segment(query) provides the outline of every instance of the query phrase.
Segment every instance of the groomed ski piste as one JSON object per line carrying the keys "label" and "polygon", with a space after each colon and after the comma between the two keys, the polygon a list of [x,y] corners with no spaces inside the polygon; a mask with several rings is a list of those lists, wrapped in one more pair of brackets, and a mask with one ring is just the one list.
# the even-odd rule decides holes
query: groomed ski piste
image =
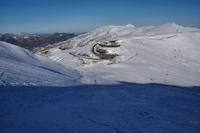
{"label": "groomed ski piste", "polygon": [[172,23],[159,26],[137,27],[132,25],[118,26],[105,26],[63,42],[35,49],[35,54],[17,46],[0,41],[0,132],[5,133],[107,133],[174,133],[200,133],[200,84],[200,30],[196,28],[189,28]]}

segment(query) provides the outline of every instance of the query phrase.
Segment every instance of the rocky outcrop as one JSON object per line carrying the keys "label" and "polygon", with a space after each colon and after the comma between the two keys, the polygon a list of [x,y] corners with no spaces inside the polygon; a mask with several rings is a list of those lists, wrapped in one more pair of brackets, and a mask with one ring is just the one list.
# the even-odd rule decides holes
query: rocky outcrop
{"label": "rocky outcrop", "polygon": [[115,50],[120,48],[120,45],[116,42],[118,41],[105,41],[107,42],[102,42],[94,45],[92,48],[92,52],[101,59],[112,59],[116,57],[117,56],[119,56],[119,50]]}

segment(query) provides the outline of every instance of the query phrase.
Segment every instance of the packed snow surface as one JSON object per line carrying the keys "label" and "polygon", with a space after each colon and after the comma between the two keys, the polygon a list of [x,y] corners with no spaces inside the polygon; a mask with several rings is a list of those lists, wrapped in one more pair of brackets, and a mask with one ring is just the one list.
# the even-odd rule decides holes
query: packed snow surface
{"label": "packed snow surface", "polygon": [[[185,27],[172,23],[157,26],[137,27],[129,24],[125,26],[105,26],[63,42],[51,45],[44,48],[40,48],[37,53],[46,56],[55,61],[62,64],[67,68],[74,68],[80,72],[83,76],[82,81],[84,83],[93,83],[97,84],[114,83],[121,81],[139,83],[159,83],[186,86],[199,86],[200,84],[200,30],[196,28]],[[119,56],[111,60],[102,60],[92,53],[92,47],[99,43],[104,43],[107,41],[112,41],[114,40],[121,46],[118,48],[107,48],[107,53],[114,53],[118,52]]]}
{"label": "packed snow surface", "polygon": [[47,58],[32,54],[32,53],[25,49],[8,43],[2,42],[0,42],[0,85],[27,85],[48,86],[66,86],[70,85],[77,84],[78,79],[81,77],[79,73],[80,72],[74,71],[76,70],[67,69],[60,64],[57,63],[52,61]]}

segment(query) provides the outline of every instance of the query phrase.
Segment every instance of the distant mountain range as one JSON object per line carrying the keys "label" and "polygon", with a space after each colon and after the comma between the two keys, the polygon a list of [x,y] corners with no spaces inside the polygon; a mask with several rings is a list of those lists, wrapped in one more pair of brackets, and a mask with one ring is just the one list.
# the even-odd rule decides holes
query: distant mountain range
{"label": "distant mountain range", "polygon": [[33,49],[31,48],[45,46],[49,44],[55,43],[68,40],[69,39],[76,36],[75,34],[62,33],[46,34],[28,34],[19,33],[15,34],[0,34],[0,41],[2,41],[17,45],[28,49]]}
{"label": "distant mountain range", "polygon": [[[33,38],[29,40],[31,41],[35,39],[41,40],[33,45],[32,52],[14,45],[0,41],[0,85],[38,85],[63,86],[73,84],[76,79],[77,83],[92,84],[113,84],[121,82],[140,83],[146,84],[153,83],[182,86],[200,86],[200,44],[200,29],[178,25],[174,23],[170,23],[157,26],[153,26],[137,27],[131,24],[120,26],[115,26],[113,25],[101,27],[89,32],[72,38],[67,40],[56,43],[50,41],[54,36],[58,36],[58,41],[65,35],[60,33],[51,35],[41,34],[20,34],[10,35],[13,40],[19,40],[26,41],[26,39]],[[44,37],[48,45],[39,47],[38,47]],[[26,48],[28,43],[24,43]]]}

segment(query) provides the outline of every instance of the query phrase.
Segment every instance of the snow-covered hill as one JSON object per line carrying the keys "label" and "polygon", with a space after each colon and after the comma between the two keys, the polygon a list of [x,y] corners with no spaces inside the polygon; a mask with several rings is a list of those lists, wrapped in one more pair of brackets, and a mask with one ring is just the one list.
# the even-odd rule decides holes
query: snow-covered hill
{"label": "snow-covered hill", "polygon": [[[55,61],[62,64],[67,68],[71,67],[76,69],[82,73],[84,83],[113,83],[118,81],[122,81],[140,83],[160,83],[177,85],[188,86],[200,86],[200,80],[200,30],[196,28],[185,27],[172,23],[171,23],[158,26],[136,27],[130,24],[123,26],[108,26],[102,27],[88,33],[76,37],[64,42],[58,43],[42,48],[35,49],[38,54],[46,56]],[[105,59],[100,55],[96,54],[96,52],[103,54],[110,54],[115,53],[116,57],[112,59]],[[109,44],[114,41],[114,42],[121,47],[111,47]]]}
{"label": "snow-covered hill", "polygon": [[78,83],[78,79],[81,77],[79,73],[75,70],[67,69],[61,65],[48,59],[47,58],[32,54],[28,50],[8,43],[2,42],[0,40],[0,85],[27,85],[48,86],[64,86],[73,85]]}
{"label": "snow-covered hill", "polygon": [[[168,24],[159,26],[141,27],[137,28],[131,24],[124,26],[105,26],[67,41],[42,48],[35,49],[37,53],[48,57],[56,62],[51,61],[45,57],[35,55],[24,49],[4,42],[0,42],[0,133],[42,133],[46,132],[51,133],[121,133],[175,133],[179,132],[184,133],[199,133],[200,129],[200,88],[199,90],[200,82],[200,32],[198,29],[182,27],[175,24]],[[90,83],[77,85],[81,79],[85,83]],[[119,84],[111,84],[119,81],[127,81]],[[11,85],[23,85],[21,86],[9,86]],[[198,86],[196,87],[184,87],[186,86]],[[77,86],[67,86],[75,84]],[[153,84],[147,84],[154,82]]]}

